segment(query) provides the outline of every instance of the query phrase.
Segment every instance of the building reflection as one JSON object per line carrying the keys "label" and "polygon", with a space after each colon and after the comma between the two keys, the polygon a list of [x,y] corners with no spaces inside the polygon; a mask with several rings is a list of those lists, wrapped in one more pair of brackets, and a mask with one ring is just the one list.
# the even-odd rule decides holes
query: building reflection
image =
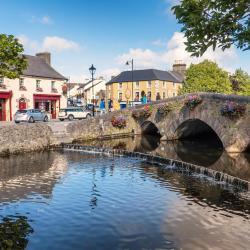
{"label": "building reflection", "polygon": [[51,197],[55,184],[59,181],[61,176],[64,174],[68,167],[67,160],[65,156],[59,152],[39,152],[41,153],[36,153],[0,158],[0,186],[1,190],[0,195],[0,203],[13,202],[23,199],[27,198],[31,194],[37,193],[44,197],[49,198]]}

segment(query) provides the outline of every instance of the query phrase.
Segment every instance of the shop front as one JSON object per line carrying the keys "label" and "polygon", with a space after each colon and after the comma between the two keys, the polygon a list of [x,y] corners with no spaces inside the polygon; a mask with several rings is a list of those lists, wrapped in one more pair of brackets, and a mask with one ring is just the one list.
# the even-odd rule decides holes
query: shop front
{"label": "shop front", "polygon": [[60,108],[60,95],[50,95],[38,94],[34,94],[34,108],[42,110],[47,112],[51,114],[51,118],[54,119],[58,118],[57,117],[57,114]]}
{"label": "shop front", "polygon": [[8,92],[0,92],[0,121],[10,121],[12,120],[11,105],[12,91]]}

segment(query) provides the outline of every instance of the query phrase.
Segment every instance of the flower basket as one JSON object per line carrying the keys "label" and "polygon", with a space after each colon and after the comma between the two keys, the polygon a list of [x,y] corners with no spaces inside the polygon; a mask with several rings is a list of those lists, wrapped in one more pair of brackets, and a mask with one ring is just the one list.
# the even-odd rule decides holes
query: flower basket
{"label": "flower basket", "polygon": [[7,88],[5,84],[0,84],[0,88],[2,89],[6,89]]}
{"label": "flower basket", "polygon": [[133,110],[132,115],[133,118],[136,119],[143,118],[147,118],[151,116],[152,112],[152,106],[147,105],[145,106],[143,107],[145,108],[138,110]]}
{"label": "flower basket", "polygon": [[43,92],[43,89],[40,87],[39,87],[35,89],[37,90],[35,91],[39,92]]}
{"label": "flower basket", "polygon": [[224,116],[228,116],[230,118],[235,118],[240,117],[244,115],[246,110],[246,106],[243,104],[239,104],[235,102],[231,101],[226,101],[221,108],[221,115]]}
{"label": "flower basket", "polygon": [[58,93],[58,90],[56,88],[52,88],[52,93]]}
{"label": "flower basket", "polygon": [[189,108],[189,110],[194,110],[195,107],[202,102],[202,101],[201,97],[197,95],[192,95],[194,96],[188,96],[185,101],[185,106]]}
{"label": "flower basket", "polygon": [[172,111],[173,108],[171,104],[164,104],[162,105],[157,108],[157,112],[161,115],[166,115],[171,111]]}
{"label": "flower basket", "polygon": [[62,90],[63,94],[67,94],[68,88],[67,84],[65,84],[62,86]]}
{"label": "flower basket", "polygon": [[24,86],[20,86],[19,90],[22,91],[27,91],[27,88]]}
{"label": "flower basket", "polygon": [[112,126],[116,128],[122,129],[126,127],[126,120],[123,116],[119,116],[117,117],[113,116],[111,120]]}

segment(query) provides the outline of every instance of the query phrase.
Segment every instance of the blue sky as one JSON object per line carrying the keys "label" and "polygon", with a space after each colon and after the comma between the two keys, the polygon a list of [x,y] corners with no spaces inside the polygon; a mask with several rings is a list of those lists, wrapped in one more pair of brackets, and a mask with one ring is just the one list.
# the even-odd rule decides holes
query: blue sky
{"label": "blue sky", "polygon": [[134,58],[136,69],[149,68],[170,69],[175,60],[182,60],[188,63],[195,63],[205,58],[216,61],[219,65],[230,71],[240,67],[250,73],[250,66],[249,62],[250,52],[242,52],[234,48],[228,50],[224,53],[218,50],[216,52],[208,51],[202,59],[191,58],[185,50],[183,33],[180,33],[180,28],[170,10],[170,6],[178,2],[178,0],[97,0],[93,1],[79,0],[2,0],[1,5],[0,27],[1,33],[13,34],[17,36],[24,45],[26,54],[32,54],[43,51],[50,51],[52,55],[52,64],[58,71],[66,76],[70,76],[72,81],[82,81],[89,76],[88,68],[93,63],[97,69],[97,74],[107,77],[129,68],[125,64],[126,60]]}

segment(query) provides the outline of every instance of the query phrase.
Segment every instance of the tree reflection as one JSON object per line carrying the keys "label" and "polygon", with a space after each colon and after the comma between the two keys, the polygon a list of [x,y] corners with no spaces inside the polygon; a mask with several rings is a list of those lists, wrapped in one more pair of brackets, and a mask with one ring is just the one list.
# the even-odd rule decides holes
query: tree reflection
{"label": "tree reflection", "polygon": [[32,228],[29,224],[27,220],[27,217],[23,216],[19,216],[19,217],[12,218],[8,217],[3,218],[1,223],[0,224],[0,249],[3,250],[20,250],[25,249],[28,243],[28,239],[27,238],[29,234],[33,233],[33,229]]}

